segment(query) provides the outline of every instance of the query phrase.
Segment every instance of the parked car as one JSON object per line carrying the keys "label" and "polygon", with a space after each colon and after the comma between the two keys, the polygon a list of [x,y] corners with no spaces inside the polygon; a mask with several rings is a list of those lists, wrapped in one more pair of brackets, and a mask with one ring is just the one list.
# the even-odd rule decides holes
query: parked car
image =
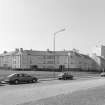
{"label": "parked car", "polygon": [[99,75],[102,77],[105,77],[105,72],[103,72]]}
{"label": "parked car", "polygon": [[16,73],[12,74],[6,77],[7,78],[3,81],[10,84],[17,84],[26,82],[27,83],[34,83],[38,81],[39,80],[35,77],[28,74],[22,73]]}
{"label": "parked car", "polygon": [[70,79],[71,81],[73,79],[73,75],[69,74],[71,73],[65,72],[60,74],[59,73],[58,78],[59,80],[63,79],[64,80]]}

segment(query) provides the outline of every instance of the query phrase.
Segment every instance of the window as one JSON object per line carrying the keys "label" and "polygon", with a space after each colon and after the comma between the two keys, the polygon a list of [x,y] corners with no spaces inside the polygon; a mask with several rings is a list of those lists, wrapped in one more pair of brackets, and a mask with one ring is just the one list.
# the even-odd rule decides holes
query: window
{"label": "window", "polygon": [[17,74],[14,76],[18,77],[21,75]]}
{"label": "window", "polygon": [[70,63],[73,64],[73,62]]}
{"label": "window", "polygon": [[18,75],[21,77],[22,77],[26,76],[23,74]]}
{"label": "window", "polygon": [[72,58],[73,58],[73,56],[69,56]]}
{"label": "window", "polygon": [[54,64],[54,61],[47,61],[47,64]]}
{"label": "window", "polygon": [[45,58],[50,59],[54,59],[54,57],[55,56],[49,55]]}

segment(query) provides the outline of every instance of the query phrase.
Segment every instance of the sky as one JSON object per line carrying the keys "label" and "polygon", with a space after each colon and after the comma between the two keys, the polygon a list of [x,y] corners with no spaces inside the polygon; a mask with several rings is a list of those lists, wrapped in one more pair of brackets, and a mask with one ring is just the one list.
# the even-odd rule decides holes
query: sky
{"label": "sky", "polygon": [[[30,49],[37,50],[44,50],[48,49],[53,50],[54,45],[53,41],[54,33],[58,32],[55,37],[55,50],[71,50],[74,48],[84,53],[90,53],[91,49],[95,46],[101,43],[102,44],[104,45],[105,43],[105,0],[0,0],[0,50],[1,54],[5,49],[6,51],[13,50],[16,48]],[[65,29],[65,31],[59,32],[58,31],[62,29]]]}

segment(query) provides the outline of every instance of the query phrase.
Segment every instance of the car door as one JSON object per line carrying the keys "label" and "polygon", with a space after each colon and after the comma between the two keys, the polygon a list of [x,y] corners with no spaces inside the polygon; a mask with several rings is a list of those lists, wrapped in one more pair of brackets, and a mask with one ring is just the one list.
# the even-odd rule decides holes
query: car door
{"label": "car door", "polygon": [[30,79],[32,79],[30,75],[26,74],[24,74],[24,81],[27,82],[32,80]]}
{"label": "car door", "polygon": [[19,81],[21,82],[25,82],[25,78],[24,74],[19,74]]}
{"label": "car door", "polygon": [[19,74],[14,74],[14,75],[10,77],[11,82],[12,81],[17,80],[19,80]]}

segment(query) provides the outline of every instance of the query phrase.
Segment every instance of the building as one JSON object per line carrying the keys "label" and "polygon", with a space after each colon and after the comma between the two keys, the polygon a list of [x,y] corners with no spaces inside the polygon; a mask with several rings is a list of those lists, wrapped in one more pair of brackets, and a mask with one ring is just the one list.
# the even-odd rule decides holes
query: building
{"label": "building", "polygon": [[105,69],[105,46],[103,45],[99,45],[97,46],[93,49],[91,57],[93,58],[91,59],[95,59],[94,60],[97,64],[98,65],[97,69],[102,71],[103,70]]}
{"label": "building", "polygon": [[98,56],[104,57],[105,59],[105,46],[103,45],[99,45],[94,48],[93,49],[92,54],[94,54]]}
{"label": "building", "polygon": [[19,52],[19,49],[14,50],[16,51],[8,52],[4,52],[4,53],[0,55],[0,67],[3,68],[11,68],[9,69],[14,68],[19,68],[20,70],[21,66],[21,61],[22,57],[21,59],[22,55],[22,50],[21,48]]}
{"label": "building", "polygon": [[70,71],[72,69],[75,70],[79,69],[82,70],[96,70],[97,68],[97,62],[92,58],[87,55],[82,54],[74,50],[70,51],[56,51],[54,52],[49,50],[45,51],[26,50],[25,50],[21,48],[22,49],[15,49],[15,51],[9,52],[5,52],[2,54],[0,54],[0,67],[2,68],[19,69],[38,69],[36,68],[43,69],[61,69],[63,68],[68,69],[68,67]]}
{"label": "building", "polygon": [[[93,71],[91,70],[97,70],[97,62],[93,61],[95,60],[90,57],[90,56],[79,53],[80,52],[71,51],[70,54],[71,55],[67,57],[69,57],[68,60],[68,64],[67,62],[68,66],[68,68],[76,70],[74,69],[78,69],[84,71],[91,71],[89,70]],[[66,66],[67,66],[67,65],[66,65]]]}
{"label": "building", "polygon": [[65,61],[65,53],[64,51],[60,51],[56,52],[55,50],[55,54],[51,51],[39,51],[27,50],[23,50],[22,48],[20,49],[16,49],[15,51],[9,52],[5,52],[2,54],[0,54],[0,67],[3,68],[21,69],[39,68],[44,68],[47,69],[45,68],[55,69],[53,68],[57,69],[61,66],[64,65]]}
{"label": "building", "polygon": [[98,64],[97,69],[102,71],[105,70],[105,58],[101,56],[97,56],[96,54],[93,54],[92,57],[94,60],[95,62],[96,60],[97,66]]}

